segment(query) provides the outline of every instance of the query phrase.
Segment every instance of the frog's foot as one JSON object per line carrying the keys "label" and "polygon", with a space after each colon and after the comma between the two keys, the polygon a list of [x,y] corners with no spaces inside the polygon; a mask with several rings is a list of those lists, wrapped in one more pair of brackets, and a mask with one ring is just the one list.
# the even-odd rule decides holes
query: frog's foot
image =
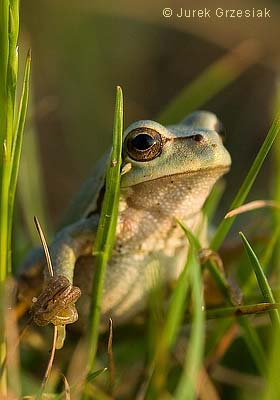
{"label": "frog's foot", "polygon": [[31,308],[31,312],[35,323],[40,326],[44,326],[50,323],[54,325],[65,325],[77,321],[78,315],[75,305],[75,303],[81,295],[81,291],[77,286],[72,286],[69,280],[64,276],[60,275],[56,275],[49,279],[45,288],[38,297],[33,299],[33,304]]}
{"label": "frog's foot", "polygon": [[225,275],[224,269],[223,262],[219,254],[211,249],[207,248],[201,248],[199,252],[199,259],[201,264],[203,264],[207,262],[208,261],[212,261],[215,263],[222,274]]}
{"label": "frog's foot", "polygon": [[[239,306],[242,302],[242,293],[240,289],[235,281],[232,276],[228,276],[224,268],[223,262],[219,254],[213,250],[206,248],[200,249],[199,255],[200,263],[204,264],[208,261],[215,263],[221,274],[224,278],[226,282],[228,292],[230,296],[232,303]],[[216,283],[208,270],[204,272],[204,293],[206,304],[209,306],[217,305],[224,302],[224,298],[221,292],[220,292]]]}

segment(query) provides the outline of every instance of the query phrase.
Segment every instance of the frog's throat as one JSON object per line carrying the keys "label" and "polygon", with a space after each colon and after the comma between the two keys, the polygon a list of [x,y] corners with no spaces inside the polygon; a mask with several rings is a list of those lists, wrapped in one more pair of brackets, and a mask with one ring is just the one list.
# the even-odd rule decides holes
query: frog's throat
{"label": "frog's throat", "polygon": [[216,181],[224,174],[226,168],[213,168],[212,170],[183,173],[166,176],[159,178],[121,189],[121,203],[125,206],[121,208],[128,208],[132,210],[145,210],[151,213],[158,213],[165,216],[174,216],[178,218],[186,218],[201,210],[204,203]]}

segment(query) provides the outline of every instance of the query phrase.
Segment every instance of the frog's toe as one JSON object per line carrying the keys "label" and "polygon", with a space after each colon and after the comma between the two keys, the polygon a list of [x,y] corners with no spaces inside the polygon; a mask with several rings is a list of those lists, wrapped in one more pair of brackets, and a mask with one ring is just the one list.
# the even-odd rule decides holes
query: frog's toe
{"label": "frog's toe", "polygon": [[68,279],[61,275],[56,275],[50,279],[49,279],[46,286],[39,296],[40,297],[34,299],[31,311],[34,321],[37,325],[42,326],[52,323],[55,325],[63,325],[75,322],[79,318],[75,307],[75,303],[81,295],[81,290],[77,287],[72,285]]}

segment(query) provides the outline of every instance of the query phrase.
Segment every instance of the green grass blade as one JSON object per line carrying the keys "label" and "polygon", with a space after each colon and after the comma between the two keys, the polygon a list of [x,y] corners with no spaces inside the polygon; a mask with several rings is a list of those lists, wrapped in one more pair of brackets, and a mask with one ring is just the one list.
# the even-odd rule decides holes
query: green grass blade
{"label": "green grass blade", "polygon": [[[14,131],[13,138],[13,142],[11,159],[12,167],[10,182],[10,188],[9,195],[10,199],[9,208],[9,220],[12,221],[13,215],[14,203],[16,187],[18,175],[20,159],[22,146],[23,134],[25,123],[26,118],[29,95],[30,79],[31,57],[31,52],[29,51],[27,55],[24,74],[22,90],[19,102],[19,107],[17,111],[17,118]],[[9,235],[11,235],[11,230],[12,226],[10,224],[10,230]]]}
{"label": "green grass blade", "polygon": [[0,283],[2,284],[5,280],[9,270],[8,261],[9,245],[8,241],[9,233],[8,235],[9,229],[8,211],[9,209],[9,184],[10,162],[9,155],[7,154],[6,141],[4,143],[4,157],[2,167],[1,195],[0,204]]}
{"label": "green grass blade", "polygon": [[[208,270],[210,271],[211,275],[220,291],[224,296],[227,301],[231,304],[231,300],[232,298],[231,293],[231,289],[224,275],[220,270],[214,261],[210,260],[208,260],[205,265]],[[197,250],[201,250],[203,248],[202,247],[198,240],[186,227],[182,222],[178,221],[181,227],[184,231],[186,235],[190,236],[192,238],[192,242],[194,243]]]}
{"label": "green grass blade", "polygon": [[[13,14],[10,7],[9,12],[10,17],[9,20],[9,52],[7,74],[7,105],[6,122],[6,126],[7,132],[13,132],[14,116],[15,107],[16,87],[17,79],[18,57],[16,48],[17,38],[13,31],[15,29],[13,19]],[[7,134],[6,139],[7,153],[10,154],[12,148],[13,134]]]}
{"label": "green grass blade", "polygon": [[188,283],[188,273],[189,265],[194,261],[191,253],[189,259],[184,269],[177,282],[177,286],[172,295],[169,311],[166,319],[166,323],[163,330],[162,339],[164,343],[163,347],[170,348],[174,344],[183,316],[186,304],[185,303],[187,296],[189,284]]}
{"label": "green grass blade", "polygon": [[[278,134],[280,129],[280,114],[278,113],[275,118],[265,140],[262,145],[247,175],[233,201],[231,204],[230,209],[231,210],[238,207],[242,205],[246,198],[260,170],[262,165]],[[212,240],[210,245],[211,249],[216,250],[218,249],[227,234],[235,219],[234,217],[232,218],[224,219],[220,224]]]}
{"label": "green grass blade", "polygon": [[165,341],[167,346],[170,347],[174,344],[183,316],[186,306],[186,302],[187,294],[189,286],[189,273],[190,267],[193,263],[197,264],[197,259],[194,253],[199,250],[200,246],[196,238],[187,229],[182,223],[178,221],[178,222],[185,233],[190,243],[190,247],[188,259],[185,267],[178,280],[176,288],[173,293],[164,329],[162,337]]}
{"label": "green grass blade", "polygon": [[[258,259],[254,251],[245,236],[241,231],[240,236],[247,254],[254,271],[261,291],[263,295],[264,301],[271,303],[275,303],[275,300],[272,291]],[[272,310],[269,312],[271,320],[275,327],[280,331],[280,318],[278,310]]]}
{"label": "green grass blade", "polygon": [[249,315],[262,313],[271,311],[272,310],[280,309],[280,303],[259,303],[255,304],[245,305],[233,307],[226,307],[216,308],[210,309],[206,311],[206,319],[213,319],[231,317],[239,317],[243,315]]}
{"label": "green grass blade", "polygon": [[107,371],[107,368],[104,368],[100,369],[89,374],[88,374],[87,378],[86,378],[88,382],[90,382],[97,378],[99,375]]}
{"label": "green grass blade", "polygon": [[[280,224],[278,224],[272,232],[272,234],[261,257],[260,258],[260,263],[262,266],[265,273],[271,272],[272,270],[271,266],[269,264],[271,260],[273,257],[274,253],[276,253],[278,249],[277,245],[280,237]],[[246,283],[243,287],[243,294],[247,294],[251,293],[254,288],[256,284],[255,278],[254,274],[251,274],[248,279]]]}
{"label": "green grass blade", "polygon": [[[280,144],[280,136],[277,136],[276,143],[273,149],[273,163],[272,167],[273,175],[273,179],[271,187],[273,188],[272,194],[275,201],[280,202],[280,150],[279,152]],[[278,281],[279,282],[280,275],[278,265],[279,267],[280,251],[280,238],[278,235],[278,240],[276,240],[273,257],[272,267],[276,273]],[[280,82],[278,79],[277,86],[276,96],[275,103],[275,108],[278,109],[280,108]],[[279,210],[275,210],[274,215],[274,222],[278,231],[280,226],[280,214]]]}
{"label": "green grass blade", "polygon": [[[255,364],[261,375],[266,375],[267,369],[267,361],[265,353],[262,344],[258,335],[255,329],[251,327],[247,317],[238,315],[237,311],[236,321],[240,327],[242,332],[242,336],[248,348],[252,358]],[[212,353],[214,348],[215,348],[225,332],[229,329],[231,322],[227,322],[227,320],[220,322],[217,330],[215,330],[211,336],[211,340],[209,340],[208,349],[208,354]],[[219,313],[216,309],[217,315],[215,316],[219,317]],[[229,310],[232,307],[227,307],[229,308],[224,308]],[[235,305],[232,309],[237,309]],[[229,315],[224,315],[224,317],[229,317]],[[215,313],[214,309],[212,313]],[[211,311],[209,311],[209,312],[211,316]]]}
{"label": "green grass blade", "polygon": [[[237,321],[241,328],[243,332],[244,339],[250,351],[252,357],[254,361],[260,372],[260,373],[265,374],[266,370],[266,359],[262,344],[256,332],[250,325],[249,321],[244,317],[238,317]],[[235,306],[233,302],[231,294],[231,290],[227,282],[221,272],[215,264],[211,260],[206,264],[212,276],[222,293],[223,293],[228,304]],[[197,240],[191,234],[183,224],[180,224],[184,230],[186,234],[191,235],[193,242],[197,248],[200,248],[200,245]]]}
{"label": "green grass blade", "polygon": [[[261,343],[256,331],[252,328],[248,320],[242,316],[237,318],[238,324],[243,332],[243,336],[248,348],[255,363],[257,367],[261,374],[266,374],[266,359],[262,344]],[[216,266],[211,263],[213,268],[214,268],[215,272],[218,276],[220,284],[224,287],[223,293],[224,292],[229,303],[233,305],[231,298],[231,293],[227,283],[225,283],[224,278],[221,273]],[[188,236],[192,238],[192,243],[198,248],[199,244],[194,238],[192,234],[181,224],[185,232]],[[209,271],[212,273],[214,271]]]}
{"label": "green grass blade", "polygon": [[[278,400],[280,397],[279,363],[280,355],[280,350],[279,331],[275,328],[270,349],[269,368],[267,381],[262,399],[265,400]],[[279,270],[280,248],[280,239],[279,235],[280,229],[280,215],[279,211],[275,211],[274,220],[276,227],[270,240],[271,248],[268,247],[262,258],[263,264],[266,265],[270,259],[273,252],[272,264],[273,269],[276,273],[277,284],[279,281]],[[273,158],[274,163],[272,167],[273,171],[273,180],[272,184],[274,201],[280,201],[280,154],[279,150],[280,144],[280,137],[278,137],[274,147]],[[278,80],[275,102],[275,108],[279,110],[280,104],[280,83]],[[277,296],[277,301],[279,301],[279,293]]]}
{"label": "green grass blade", "polygon": [[186,234],[190,235],[192,242],[190,246],[194,246],[189,251],[185,266],[177,281],[176,287],[173,291],[164,324],[161,328],[161,333],[157,343],[153,362],[151,367],[150,380],[145,399],[151,399],[158,398],[161,394],[161,392],[165,383],[169,368],[169,364],[168,357],[177,337],[179,330],[187,305],[187,298],[189,290],[190,275],[190,267],[193,263],[197,265],[197,260],[195,254],[199,247],[199,244],[193,236],[179,220],[178,222]]}
{"label": "green grass blade", "polygon": [[177,400],[183,400],[187,399],[191,400],[196,398],[196,386],[199,374],[202,364],[202,360],[204,349],[204,341],[205,337],[204,328],[205,316],[203,310],[204,303],[203,300],[203,292],[202,279],[200,267],[197,257],[195,255],[195,242],[190,234],[187,235],[190,243],[190,254],[191,261],[189,267],[189,278],[191,287],[193,312],[192,325],[190,337],[183,370],[176,391],[174,399]]}
{"label": "green grass blade", "polygon": [[13,133],[9,134],[9,131],[13,132],[15,105],[16,92],[18,69],[18,55],[17,44],[19,28],[19,4],[18,0],[10,0],[9,9],[9,51],[8,55],[7,78],[7,140],[7,146],[8,152],[11,152],[12,144]]}
{"label": "green grass blade", "polygon": [[[252,357],[257,367],[261,374],[264,374],[265,372],[266,359],[262,344],[256,332],[250,325],[249,321],[244,317],[238,317],[237,321],[241,328],[243,332],[243,336],[246,343],[248,347]],[[222,274],[216,265],[211,261],[207,262],[207,266],[213,278],[217,284],[219,288],[225,297],[227,303],[232,306],[236,306],[233,301],[232,296],[232,292],[230,287]]]}
{"label": "green grass blade", "polygon": [[[13,156],[13,147],[15,132],[14,128],[15,124],[14,117],[16,105],[17,74],[18,72],[18,59],[17,44],[19,29],[19,0],[4,0],[0,2],[0,292],[1,296],[0,303],[0,367],[2,371],[0,379],[0,396],[5,396],[7,392],[7,372],[4,363],[6,356],[5,317],[5,302],[4,293],[6,276],[10,274],[11,270],[11,243],[12,217],[20,151],[20,145],[18,151],[18,162],[16,163]],[[23,132],[24,120],[23,121],[20,134],[22,136]],[[25,113],[27,106],[27,100],[26,98],[25,109]],[[12,180],[13,174],[15,173],[13,183]]]}
{"label": "green grass blade", "polygon": [[3,149],[3,145],[6,135],[6,128],[7,120],[6,122],[7,108],[7,88],[6,84],[7,78],[8,54],[9,50],[9,0],[2,0],[0,3],[0,67],[0,174],[2,175],[1,169],[2,171]]}
{"label": "green grass blade", "polygon": [[4,281],[5,276],[11,269],[10,251],[11,233],[11,228],[12,222],[9,211],[13,205],[13,198],[10,193],[11,185],[11,176],[14,166],[12,156],[12,148],[14,136],[14,117],[18,62],[17,45],[19,26],[19,7],[18,0],[11,0],[10,2],[2,1],[0,7],[0,49],[3,53],[1,53],[0,70],[1,75],[0,90],[0,136],[1,158],[1,196],[0,219],[1,219],[0,228],[0,282]]}
{"label": "green grass blade", "polygon": [[7,113],[7,84],[6,86],[7,76],[8,55],[9,47],[9,0],[2,0],[0,3],[0,368],[1,372],[0,381],[0,396],[6,397],[7,393],[7,372],[4,365],[6,357],[6,342],[4,326],[5,326],[4,305],[4,283],[7,273],[7,267],[6,263],[7,259],[7,236],[8,222],[5,214],[6,208],[6,195],[8,190],[7,181],[4,175],[7,175],[4,169],[6,158],[5,149],[6,143]]}
{"label": "green grass blade", "polygon": [[100,218],[94,249],[94,254],[96,255],[95,270],[96,271],[93,286],[91,307],[89,325],[89,352],[87,373],[90,373],[94,370],[95,358],[97,347],[99,329],[100,313],[102,297],[103,283],[107,262],[110,256],[114,244],[118,213],[118,207],[120,188],[120,174],[121,162],[122,142],[123,120],[123,99],[121,87],[117,87],[113,135],[113,145],[111,161],[107,168],[106,179],[106,188]]}
{"label": "green grass blade", "polygon": [[159,122],[166,124],[178,123],[182,119],[189,113],[200,107],[220,91],[236,79],[250,66],[258,59],[259,52],[254,43],[246,41],[241,44],[241,45],[213,63],[201,74],[182,90],[179,94],[166,108],[158,117]]}

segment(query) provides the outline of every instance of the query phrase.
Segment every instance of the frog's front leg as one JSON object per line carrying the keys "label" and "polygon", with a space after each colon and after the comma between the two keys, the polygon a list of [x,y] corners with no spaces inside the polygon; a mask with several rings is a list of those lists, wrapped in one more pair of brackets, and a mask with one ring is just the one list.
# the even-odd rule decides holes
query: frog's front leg
{"label": "frog's front leg", "polygon": [[63,325],[74,322],[79,318],[74,304],[80,296],[81,292],[79,288],[72,285],[75,265],[78,258],[83,255],[91,254],[91,250],[93,245],[98,222],[98,216],[94,215],[87,219],[84,219],[76,223],[65,228],[56,235],[50,249],[50,254],[53,266],[54,276],[50,278],[48,273],[45,271],[46,284],[45,288],[33,305],[32,312],[34,321],[39,325],[45,325],[49,323],[56,325]]}
{"label": "frog's front leg", "polygon": [[[74,270],[77,259],[81,256],[91,254],[98,224],[98,215],[94,214],[88,218],[79,221],[65,228],[57,233],[50,248],[50,254],[55,275],[62,275],[69,279],[70,282],[73,283]],[[45,271],[45,277],[47,272]]]}

